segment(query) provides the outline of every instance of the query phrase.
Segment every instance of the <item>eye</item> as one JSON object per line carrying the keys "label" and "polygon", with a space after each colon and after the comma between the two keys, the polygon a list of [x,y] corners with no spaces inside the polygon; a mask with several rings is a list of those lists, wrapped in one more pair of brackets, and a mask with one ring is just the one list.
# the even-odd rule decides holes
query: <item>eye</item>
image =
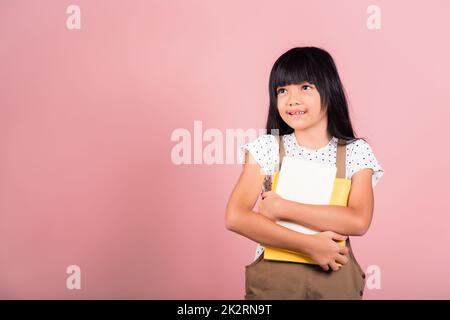
{"label": "eye", "polygon": [[277,95],[280,94],[281,89],[282,90],[287,90],[285,88],[281,88],[277,90]]}
{"label": "eye", "polygon": [[311,88],[312,90],[312,86],[310,85],[303,85],[302,88],[307,87]]}

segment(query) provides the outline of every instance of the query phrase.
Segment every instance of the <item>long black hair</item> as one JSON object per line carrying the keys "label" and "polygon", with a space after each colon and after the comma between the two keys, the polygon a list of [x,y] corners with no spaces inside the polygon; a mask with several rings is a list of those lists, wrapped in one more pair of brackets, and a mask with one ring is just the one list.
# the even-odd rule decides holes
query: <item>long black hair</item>
{"label": "long black hair", "polygon": [[330,135],[335,137],[347,144],[357,139],[351,124],[345,92],[332,57],[328,52],[320,48],[314,47],[296,47],[287,51],[276,60],[270,74],[269,85],[269,91],[270,101],[266,127],[268,134],[275,134],[272,132],[277,132],[280,136],[291,133],[295,130],[289,126],[280,116],[277,106],[277,87],[295,84],[299,84],[306,81],[315,85],[319,92],[321,100],[321,110],[327,111],[328,122],[327,129]]}

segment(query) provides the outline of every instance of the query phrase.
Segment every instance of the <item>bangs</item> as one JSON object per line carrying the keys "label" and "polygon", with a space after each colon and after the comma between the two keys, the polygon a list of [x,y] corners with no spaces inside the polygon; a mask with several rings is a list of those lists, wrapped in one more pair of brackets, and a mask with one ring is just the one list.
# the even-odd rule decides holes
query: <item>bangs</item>
{"label": "bangs", "polygon": [[302,52],[292,52],[290,55],[282,56],[278,62],[272,71],[271,80],[271,90],[276,96],[276,89],[279,87],[294,84],[300,84],[304,82],[308,82],[318,87],[321,87],[321,82],[320,69],[315,61],[310,57],[309,57]]}

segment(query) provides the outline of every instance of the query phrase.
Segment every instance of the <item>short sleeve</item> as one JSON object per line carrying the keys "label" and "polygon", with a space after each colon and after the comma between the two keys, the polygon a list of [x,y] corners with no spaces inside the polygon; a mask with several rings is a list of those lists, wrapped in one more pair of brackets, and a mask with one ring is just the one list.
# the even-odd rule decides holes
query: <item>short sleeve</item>
{"label": "short sleeve", "polygon": [[253,157],[262,169],[266,175],[272,175],[275,171],[276,166],[278,162],[278,145],[273,135],[268,134],[266,135],[261,135],[256,139],[246,144],[242,145],[238,148],[238,152],[239,162],[241,165],[245,165],[245,156],[247,151],[250,152]]}
{"label": "short sleeve", "polygon": [[372,149],[370,145],[365,141],[360,139],[352,143],[353,147],[351,151],[350,158],[348,178],[350,180],[354,173],[366,168],[370,168],[373,170],[372,179],[372,186],[374,188],[384,174],[384,170],[381,166],[376,158]]}

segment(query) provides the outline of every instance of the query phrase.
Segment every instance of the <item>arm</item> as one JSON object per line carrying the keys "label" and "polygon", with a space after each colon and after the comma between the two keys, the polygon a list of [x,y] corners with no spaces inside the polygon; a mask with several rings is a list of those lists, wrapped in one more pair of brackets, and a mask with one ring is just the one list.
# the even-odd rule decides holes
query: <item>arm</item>
{"label": "arm", "polygon": [[265,246],[272,246],[294,251],[308,253],[310,249],[311,236],[298,233],[275,223],[268,218],[253,211],[252,210],[259,196],[264,177],[261,173],[261,169],[250,153],[246,153],[246,159],[244,169],[231,195],[226,208],[225,220],[225,224],[228,230],[233,231]]}
{"label": "arm", "polygon": [[244,169],[231,195],[226,208],[225,219],[225,224],[227,229],[244,236],[265,246],[271,246],[307,254],[314,260],[318,262],[321,267],[326,270],[330,267],[334,270],[338,269],[336,262],[343,264],[348,263],[348,248],[337,245],[334,240],[344,240],[347,238],[330,231],[311,236],[296,232],[277,224],[272,220],[252,210],[259,196],[264,177],[261,173],[261,168],[255,161],[250,153],[247,153]]}
{"label": "arm", "polygon": [[361,236],[366,233],[370,225],[372,218],[374,204],[372,182],[372,169],[367,168],[359,171],[352,176],[352,184],[349,196],[348,207],[333,205],[315,205],[305,204],[287,200],[280,201],[278,210],[277,218],[281,220],[285,220],[300,224],[319,231],[327,230],[331,230],[341,234]]}

